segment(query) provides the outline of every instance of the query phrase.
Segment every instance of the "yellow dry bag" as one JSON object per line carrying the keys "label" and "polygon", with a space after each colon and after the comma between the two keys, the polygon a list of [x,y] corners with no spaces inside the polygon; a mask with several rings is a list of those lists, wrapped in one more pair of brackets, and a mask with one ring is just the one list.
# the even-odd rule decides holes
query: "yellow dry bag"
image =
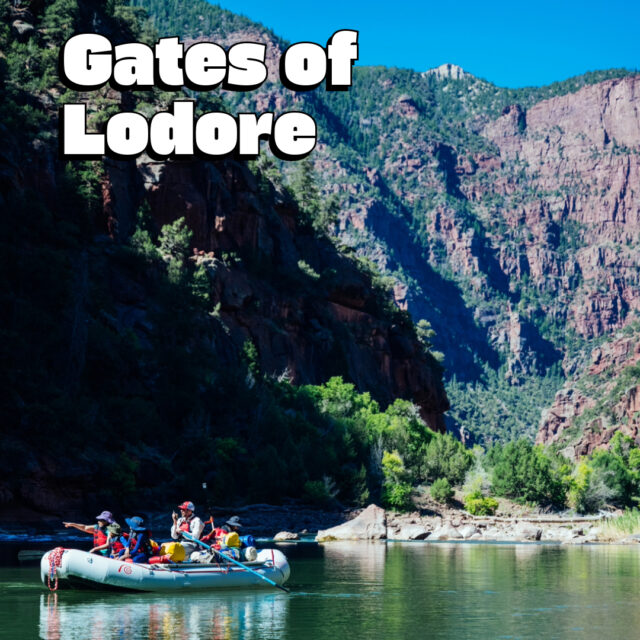
{"label": "yellow dry bag", "polygon": [[183,546],[178,542],[166,542],[168,543],[163,543],[160,549],[159,555],[163,556],[168,555],[172,562],[180,562],[184,561],[185,557],[185,550]]}
{"label": "yellow dry bag", "polygon": [[225,536],[224,541],[224,545],[227,547],[240,547],[241,545],[239,536],[237,532],[230,532]]}

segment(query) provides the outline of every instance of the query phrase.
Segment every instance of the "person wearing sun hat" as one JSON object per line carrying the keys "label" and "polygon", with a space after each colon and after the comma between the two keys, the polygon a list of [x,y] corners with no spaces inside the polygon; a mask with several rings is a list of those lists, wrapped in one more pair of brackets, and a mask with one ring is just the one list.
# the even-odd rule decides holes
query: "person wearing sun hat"
{"label": "person wearing sun hat", "polygon": [[201,519],[194,514],[195,508],[194,504],[189,501],[185,501],[177,507],[180,511],[180,516],[174,511],[172,515],[173,523],[171,529],[171,535],[172,539],[180,541],[185,550],[186,557],[189,557],[191,553],[199,549],[201,547],[196,543],[188,540],[181,535],[185,533],[191,537],[199,540],[204,530],[204,524]]}
{"label": "person wearing sun hat", "polygon": [[93,535],[93,547],[90,552],[93,553],[99,553],[102,555],[108,555],[108,549],[106,545],[108,536],[107,527],[116,523],[111,512],[104,510],[96,518],[97,524],[93,525],[85,525],[77,523],[67,522],[63,522],[64,528],[74,528],[82,532]]}
{"label": "person wearing sun hat", "polygon": [[128,542],[128,546],[121,551],[119,555],[119,559],[129,562],[140,563],[147,563],[149,558],[153,553],[151,542],[151,533],[145,525],[143,518],[137,516],[130,518],[126,518],[125,521],[130,528]]}

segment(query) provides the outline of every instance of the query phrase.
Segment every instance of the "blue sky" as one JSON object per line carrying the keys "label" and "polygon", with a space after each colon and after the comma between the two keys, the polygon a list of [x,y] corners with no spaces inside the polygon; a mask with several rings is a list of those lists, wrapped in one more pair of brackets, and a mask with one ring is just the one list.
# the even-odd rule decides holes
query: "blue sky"
{"label": "blue sky", "polygon": [[262,23],[279,35],[292,42],[307,40],[323,44],[335,30],[346,28],[359,30],[360,58],[358,65],[383,65],[425,70],[446,62],[457,64],[472,73],[501,86],[516,87],[546,84],[591,70],[615,67],[640,68],[640,2],[613,0],[570,2],[543,0],[537,3],[512,1],[490,2],[460,0],[456,2],[359,1],[355,2],[332,0],[304,3],[292,0],[224,0],[218,3],[223,7]]}

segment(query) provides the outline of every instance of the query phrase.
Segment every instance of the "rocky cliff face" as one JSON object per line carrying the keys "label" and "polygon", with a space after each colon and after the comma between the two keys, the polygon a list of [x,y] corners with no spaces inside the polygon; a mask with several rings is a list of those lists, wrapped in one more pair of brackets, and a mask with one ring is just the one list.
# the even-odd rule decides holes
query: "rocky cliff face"
{"label": "rocky cliff face", "polygon": [[594,449],[605,447],[618,430],[640,442],[640,333],[636,325],[616,335],[593,350],[589,362],[582,373],[571,380],[558,392],[552,406],[544,412],[536,442],[545,445],[552,444],[558,446],[571,459],[592,453]]}
{"label": "rocky cliff face", "polygon": [[[527,110],[515,105],[484,129],[484,135],[497,145],[502,166],[511,167],[510,172],[495,168],[485,174],[491,179],[487,186],[505,198],[504,221],[514,232],[524,227],[528,232],[512,252],[502,251],[500,259],[502,270],[511,277],[530,277],[539,289],[554,294],[554,305],[566,305],[566,323],[586,339],[596,337],[621,327],[627,314],[640,309],[640,283],[638,270],[637,249],[640,232],[640,203],[634,186],[640,177],[640,120],[637,115],[640,102],[640,76],[602,82],[575,93],[541,102]],[[523,187],[536,194],[522,203]],[[468,189],[470,198],[478,198],[478,189]]]}
{"label": "rocky cliff face", "polygon": [[[156,163],[143,158],[137,165],[154,220],[160,226],[184,216],[193,233],[193,259],[207,269],[214,291],[212,305],[220,304],[220,315],[237,350],[248,339],[256,345],[262,369],[270,375],[284,375],[296,384],[324,382],[332,375],[341,375],[385,404],[397,397],[410,398],[419,405],[423,416],[434,429],[443,430],[442,414],[448,407],[438,365],[424,350],[408,326],[383,314],[369,279],[327,239],[318,238],[300,224],[296,205],[281,194],[273,192],[273,202],[260,196],[256,179],[245,165],[236,163]],[[122,189],[115,180],[110,190]]]}
{"label": "rocky cliff face", "polygon": [[342,202],[336,233],[340,239],[397,279],[396,298],[417,319],[427,319],[435,331],[434,346],[444,352],[447,375],[472,383],[485,380],[487,366],[516,385],[546,374],[562,363],[568,376],[575,360],[564,356],[623,327],[640,308],[640,279],[637,254],[640,241],[640,198],[634,187],[640,176],[640,123],[638,117],[639,76],[600,73],[540,89],[504,90],[448,64],[425,73],[377,68],[356,68],[350,91],[336,95],[319,90],[306,93],[288,92],[278,82],[276,62],[285,45],[259,25],[245,25],[235,31],[222,28],[197,36],[227,43],[241,39],[266,42],[269,53],[269,82],[252,93],[232,96],[236,106],[255,110],[295,108],[312,112],[319,125],[319,144],[312,158],[325,194],[337,194]]}

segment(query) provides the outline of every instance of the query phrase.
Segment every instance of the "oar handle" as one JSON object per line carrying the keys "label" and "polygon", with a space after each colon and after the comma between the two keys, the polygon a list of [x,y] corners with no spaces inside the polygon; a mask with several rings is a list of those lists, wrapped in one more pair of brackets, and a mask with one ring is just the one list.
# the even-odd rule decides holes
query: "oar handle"
{"label": "oar handle", "polygon": [[239,566],[260,578],[275,587],[282,590],[287,593],[289,593],[289,589],[279,584],[245,565],[211,546],[183,532],[182,533],[183,537],[217,554],[223,558]]}

